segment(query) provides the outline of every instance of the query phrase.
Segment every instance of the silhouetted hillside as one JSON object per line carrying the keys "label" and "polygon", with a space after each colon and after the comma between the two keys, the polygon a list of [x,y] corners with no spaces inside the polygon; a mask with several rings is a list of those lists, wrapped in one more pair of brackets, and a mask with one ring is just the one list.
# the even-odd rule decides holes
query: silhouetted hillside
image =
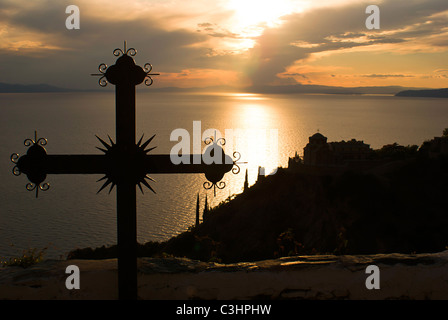
{"label": "silhouetted hillside", "polygon": [[[166,254],[202,260],[215,260],[225,262],[250,261],[294,254],[349,254],[435,252],[444,251],[448,243],[448,159],[441,156],[434,158],[419,153],[414,157],[395,160],[386,166],[370,171],[348,171],[332,174],[320,174],[281,169],[274,175],[263,178],[245,192],[209,211],[203,223],[163,243],[149,243],[140,246],[140,256]],[[103,248],[95,250],[87,249],[72,252],[70,258],[108,258],[114,256],[114,248]]]}
{"label": "silhouetted hillside", "polygon": [[361,254],[395,252],[435,252],[444,250],[448,243],[448,160],[425,158],[402,162],[381,174],[348,171],[339,175],[309,175],[305,173],[293,173],[280,169],[276,175],[267,177],[233,200],[211,211],[205,222],[197,228],[168,241],[164,250],[169,253],[201,259],[215,257],[227,262],[272,258],[279,255],[325,253]]}

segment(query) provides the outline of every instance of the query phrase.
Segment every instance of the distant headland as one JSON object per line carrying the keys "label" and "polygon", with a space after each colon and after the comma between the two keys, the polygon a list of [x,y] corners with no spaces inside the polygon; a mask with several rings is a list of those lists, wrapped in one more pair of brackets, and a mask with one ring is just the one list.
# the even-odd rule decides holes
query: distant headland
{"label": "distant headland", "polygon": [[448,98],[448,88],[443,88],[445,89],[437,89],[417,90],[407,90],[398,92],[395,96],[404,97],[425,97],[444,98]]}

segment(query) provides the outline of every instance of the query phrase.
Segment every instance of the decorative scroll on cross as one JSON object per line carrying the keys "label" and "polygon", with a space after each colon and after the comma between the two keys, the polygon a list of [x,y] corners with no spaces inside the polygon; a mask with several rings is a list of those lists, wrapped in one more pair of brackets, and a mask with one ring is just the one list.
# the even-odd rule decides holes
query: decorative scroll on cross
{"label": "decorative scroll on cross", "polygon": [[[109,67],[104,63],[99,66],[100,74],[92,74],[99,77],[99,85],[103,87],[110,83],[116,86],[116,142],[109,137],[109,143],[98,137],[102,147],[96,147],[105,153],[101,155],[48,155],[44,147],[47,143],[46,139],[38,137],[36,131],[34,139],[26,139],[24,143],[28,148],[26,155],[13,154],[10,159],[15,165],[13,169],[14,175],[26,174],[30,182],[26,186],[27,190],[36,192],[37,198],[39,190],[44,191],[49,190],[49,184],[45,182],[47,174],[101,174],[105,175],[98,181],[104,181],[98,192],[110,186],[109,193],[116,185],[117,193],[118,281],[120,299],[137,299],[137,253],[136,220],[136,186],[143,192],[142,185],[155,192],[149,182],[155,182],[149,174],[157,174],[204,173],[207,180],[204,184],[205,189],[217,188],[222,189],[225,185],[222,179],[229,170],[236,174],[240,171],[237,163],[239,159],[239,153],[234,152],[233,156],[238,158],[234,160],[226,154],[219,144],[224,145],[224,140],[210,139],[205,141],[211,150],[207,149],[218,161],[208,164],[203,161],[202,155],[190,155],[190,160],[188,164],[173,164],[169,155],[155,155],[150,153],[155,147],[148,147],[154,138],[154,135],[143,143],[143,135],[136,144],[135,87],[143,82],[149,87],[153,82],[151,76],[159,75],[151,72],[153,67],[148,63],[142,68],[136,65],[132,57],[138,52],[133,48],[126,48],[126,41],[123,49],[114,49],[113,54],[118,57],[115,64]],[[193,160],[198,158],[202,161],[196,165]]]}

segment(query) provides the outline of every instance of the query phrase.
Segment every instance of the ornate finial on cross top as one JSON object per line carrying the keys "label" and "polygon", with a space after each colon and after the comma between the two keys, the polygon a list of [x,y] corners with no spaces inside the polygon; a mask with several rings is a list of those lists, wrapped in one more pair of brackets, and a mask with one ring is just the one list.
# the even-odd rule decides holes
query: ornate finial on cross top
{"label": "ornate finial on cross top", "polygon": [[145,80],[145,85],[150,86],[154,82],[151,76],[160,75],[159,73],[151,73],[152,69],[152,65],[150,63],[146,63],[143,68],[139,66],[135,65],[133,58],[137,53],[137,50],[133,48],[127,48],[126,41],[124,41],[124,49],[117,48],[113,52],[113,56],[119,57],[117,60],[115,65],[110,67],[103,63],[99,65],[98,69],[100,73],[91,75],[100,77],[98,81],[100,86],[105,87],[109,82],[115,85],[122,83],[127,83],[130,85],[137,85],[141,83]]}
{"label": "ornate finial on cross top", "polygon": [[[204,161],[203,155],[190,155],[188,163],[173,164],[170,155],[156,155],[148,153],[156,147],[146,148],[153,139],[154,135],[142,144],[143,136],[136,144],[135,133],[136,120],[135,105],[135,87],[144,81],[147,86],[151,85],[153,81],[151,77],[158,74],[151,73],[152,67],[148,62],[143,69],[136,65],[132,57],[138,52],[133,48],[128,49],[125,41],[123,49],[114,49],[113,54],[118,57],[116,64],[109,67],[103,63],[99,66],[100,74],[93,74],[100,77],[99,83],[103,88],[109,82],[116,86],[115,90],[116,112],[116,138],[115,143],[109,136],[110,144],[97,137],[105,149],[99,148],[105,154],[97,155],[48,155],[44,147],[47,143],[46,139],[38,139],[36,131],[34,139],[26,139],[24,143],[29,148],[26,154],[20,157],[16,154],[11,155],[11,160],[15,165],[13,169],[13,175],[26,174],[30,182],[26,185],[27,190],[36,191],[36,198],[40,189],[44,191],[49,188],[49,184],[44,182],[47,174],[102,174],[105,181],[99,192],[111,184],[110,191],[117,185],[117,217],[118,269],[119,299],[137,299],[137,291],[136,186],[143,192],[142,184],[154,192],[152,188],[146,180],[155,181],[147,174],[154,173],[203,173],[209,182],[204,183],[205,189],[222,189],[226,185],[221,180],[226,173],[231,171],[236,175],[239,171],[238,161],[240,157],[238,152],[233,153],[235,160],[225,154],[221,147],[226,143],[224,139],[206,140],[205,144],[212,144],[205,150],[217,161],[209,162]],[[196,163],[193,159],[201,159],[200,163]]]}

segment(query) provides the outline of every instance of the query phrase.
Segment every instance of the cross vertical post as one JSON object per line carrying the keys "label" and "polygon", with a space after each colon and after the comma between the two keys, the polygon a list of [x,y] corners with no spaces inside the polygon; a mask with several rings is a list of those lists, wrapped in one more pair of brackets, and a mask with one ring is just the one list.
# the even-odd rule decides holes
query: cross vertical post
{"label": "cross vertical post", "polygon": [[117,190],[117,225],[118,271],[119,299],[135,299],[137,295],[137,226],[136,191],[135,176],[130,169],[135,166],[136,156],[136,117],[135,102],[136,85],[140,84],[147,75],[142,68],[136,66],[130,55],[135,55],[136,51],[132,48],[127,50],[125,42],[124,51],[114,51],[114,55],[123,54],[117,60],[116,64],[108,68],[105,73],[106,80],[115,85],[116,115],[116,142],[117,156],[115,160],[115,171]]}
{"label": "cross vertical post", "polygon": [[137,299],[137,252],[136,197],[136,185],[124,182],[117,185],[117,231],[118,253],[118,275],[119,297],[121,299]]}
{"label": "cross vertical post", "polygon": [[[124,176],[122,181],[117,184],[117,231],[118,253],[118,271],[119,299],[131,299],[135,300],[137,297],[137,231],[136,186],[130,176]],[[122,149],[123,155],[130,155],[135,144],[136,125],[135,92],[135,85],[130,80],[116,83],[116,141],[118,148]]]}

